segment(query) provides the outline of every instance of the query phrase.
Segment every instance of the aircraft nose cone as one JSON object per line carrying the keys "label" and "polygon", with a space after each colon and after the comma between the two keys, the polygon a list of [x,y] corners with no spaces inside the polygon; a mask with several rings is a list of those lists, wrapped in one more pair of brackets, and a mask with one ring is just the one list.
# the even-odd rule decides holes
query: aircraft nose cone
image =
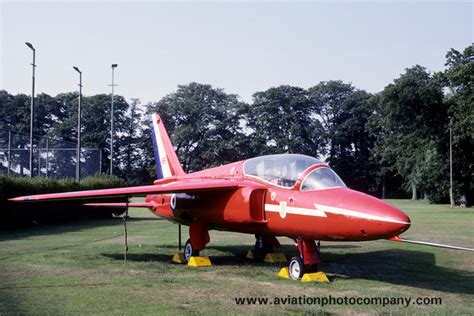
{"label": "aircraft nose cone", "polygon": [[410,218],[402,211],[396,207],[379,199],[363,193],[350,190],[352,191],[344,201],[347,207],[351,207],[356,210],[364,214],[360,216],[365,217],[365,221],[360,221],[362,227],[367,227],[367,229],[363,229],[369,239],[378,238],[388,238],[402,233],[410,227],[411,223]]}
{"label": "aircraft nose cone", "polygon": [[382,210],[389,220],[386,225],[387,225],[387,231],[389,231],[391,236],[398,235],[402,233],[408,229],[411,225],[411,221],[409,217],[405,213],[399,209],[383,201],[378,200],[384,204]]}
{"label": "aircraft nose cone", "polygon": [[381,237],[384,238],[392,237],[400,234],[407,230],[410,226],[411,222],[408,216],[402,211],[396,207],[379,199],[373,198],[372,202],[373,206],[370,212],[379,218],[379,228],[376,233]]}

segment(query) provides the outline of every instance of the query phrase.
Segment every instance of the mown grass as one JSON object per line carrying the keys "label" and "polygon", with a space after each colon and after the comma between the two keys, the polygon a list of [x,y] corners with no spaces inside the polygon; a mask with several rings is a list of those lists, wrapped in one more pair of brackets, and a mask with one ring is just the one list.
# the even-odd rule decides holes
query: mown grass
{"label": "mown grass", "polygon": [[[177,225],[153,217],[148,211],[133,209],[131,213],[132,218],[128,223],[130,246],[127,265],[123,261],[123,227],[121,219],[82,221],[59,225],[41,226],[18,230],[5,230],[0,233],[0,314],[203,314],[242,313],[251,314],[296,313],[319,314],[331,313],[396,314],[430,313],[439,314],[470,314],[474,308],[474,257],[472,253],[384,241],[357,243],[322,243],[323,269],[332,279],[331,284],[306,284],[277,278],[278,265],[248,262],[244,257],[247,250],[253,246],[254,236],[211,231],[211,242],[205,252],[212,260],[213,266],[209,268],[193,268],[169,263],[177,248]],[[389,201],[409,213],[413,223],[412,227],[404,237],[472,247],[474,210],[431,205],[423,201]],[[236,305],[234,297],[287,297],[287,295],[313,297],[373,297],[442,297],[442,305],[428,306],[331,305],[322,307],[318,305]],[[290,240],[281,238],[283,252],[290,258],[296,251]],[[183,226],[183,241],[187,234]]]}

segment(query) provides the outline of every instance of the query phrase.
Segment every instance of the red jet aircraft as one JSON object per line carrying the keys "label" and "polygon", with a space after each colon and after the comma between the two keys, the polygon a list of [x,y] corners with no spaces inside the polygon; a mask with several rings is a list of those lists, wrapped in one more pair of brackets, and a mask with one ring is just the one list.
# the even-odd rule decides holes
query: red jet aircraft
{"label": "red jet aircraft", "polygon": [[[382,239],[405,241],[397,236],[410,228],[410,220],[406,214],[392,205],[366,194],[349,189],[339,177],[328,165],[313,157],[295,154],[268,155],[236,162],[189,174],[184,172],[160,117],[156,113],[152,117],[153,130],[152,135],[155,153],[157,179],[153,185],[18,197],[10,200],[23,202],[83,199],[105,202],[107,198],[146,196],[146,203],[97,203],[93,205],[117,207],[147,207],[156,215],[173,222],[189,226],[189,237],[185,246],[185,261],[200,253],[210,241],[209,229],[256,234],[255,257],[261,259],[280,244],[275,236],[285,236],[295,240],[300,254],[289,261],[289,274],[292,279],[300,279],[304,273],[314,271],[320,261],[319,249],[315,241],[364,241]],[[472,250],[467,248],[453,247],[457,249]],[[437,246],[443,245],[424,243]]]}

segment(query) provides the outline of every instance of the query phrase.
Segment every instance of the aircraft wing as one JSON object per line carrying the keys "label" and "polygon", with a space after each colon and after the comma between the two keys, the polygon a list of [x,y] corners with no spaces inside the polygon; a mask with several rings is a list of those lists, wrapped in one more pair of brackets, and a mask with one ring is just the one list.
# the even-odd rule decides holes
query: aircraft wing
{"label": "aircraft wing", "polygon": [[125,208],[129,207],[140,208],[151,208],[153,207],[153,203],[146,202],[142,203],[138,202],[123,203],[117,202],[119,203],[85,203],[84,206],[106,208]]}
{"label": "aircraft wing", "polygon": [[158,182],[152,185],[118,188],[81,191],[33,195],[27,196],[22,196],[9,199],[10,201],[19,202],[34,202],[47,201],[93,199],[102,199],[118,197],[124,197],[143,196],[151,194],[180,193],[196,193],[212,191],[220,191],[235,190],[240,186],[238,182],[230,179],[199,178],[190,180],[177,180],[170,182],[163,181],[163,185]]}

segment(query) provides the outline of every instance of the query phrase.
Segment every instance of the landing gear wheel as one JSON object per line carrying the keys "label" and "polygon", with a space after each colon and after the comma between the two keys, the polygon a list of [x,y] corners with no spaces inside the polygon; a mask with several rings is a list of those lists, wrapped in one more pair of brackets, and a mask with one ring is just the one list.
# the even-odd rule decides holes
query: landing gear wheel
{"label": "landing gear wheel", "polygon": [[304,273],[304,265],[303,261],[301,257],[297,256],[298,257],[293,257],[290,262],[288,267],[288,271],[289,275],[292,280],[300,280]]}
{"label": "landing gear wheel", "polygon": [[260,235],[256,235],[256,240],[254,249],[255,259],[259,261],[263,260],[267,254],[273,251],[273,247]]}
{"label": "landing gear wheel", "polygon": [[186,242],[184,249],[184,259],[186,263],[190,261],[191,256],[199,256],[199,251],[193,249],[190,238]]}

